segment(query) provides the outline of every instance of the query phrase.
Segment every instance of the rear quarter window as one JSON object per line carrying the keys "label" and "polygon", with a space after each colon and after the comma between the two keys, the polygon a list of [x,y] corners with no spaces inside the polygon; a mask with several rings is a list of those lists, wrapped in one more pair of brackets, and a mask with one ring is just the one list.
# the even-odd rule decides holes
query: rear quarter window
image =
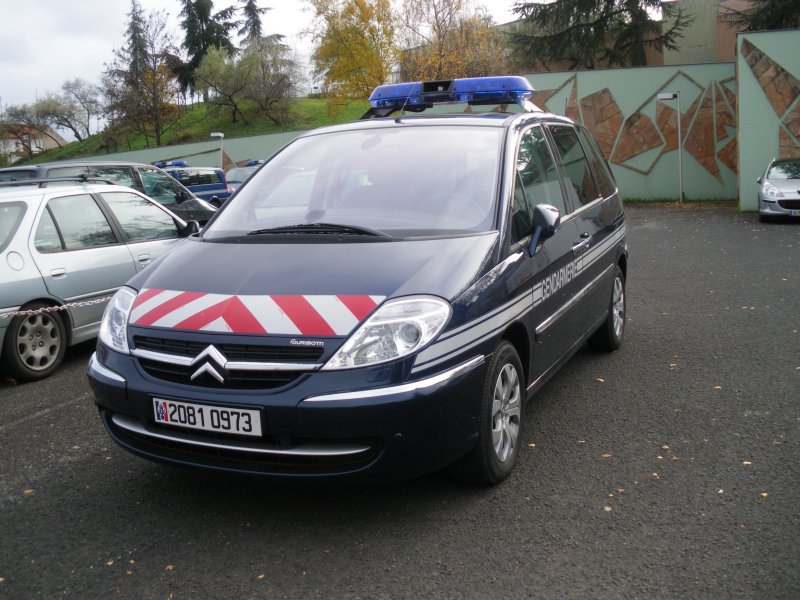
{"label": "rear quarter window", "polygon": [[0,251],[3,251],[10,242],[19,225],[20,222],[25,212],[26,206],[23,202],[14,202],[0,205]]}

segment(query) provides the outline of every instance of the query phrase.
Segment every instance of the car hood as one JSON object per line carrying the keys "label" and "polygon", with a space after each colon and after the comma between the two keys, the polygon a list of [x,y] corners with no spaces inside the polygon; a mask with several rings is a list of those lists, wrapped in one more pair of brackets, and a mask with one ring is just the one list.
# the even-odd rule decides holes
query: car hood
{"label": "car hood", "polygon": [[253,334],[328,336],[346,336],[386,299],[417,294],[429,294],[452,300],[471,285],[490,267],[492,253],[498,237],[496,231],[485,234],[439,239],[369,243],[309,244],[237,243],[212,243],[189,240],[179,245],[159,262],[132,279],[129,285],[139,292],[131,312],[130,321],[132,326]]}
{"label": "car hood", "polygon": [[800,180],[796,179],[770,179],[766,182],[783,192],[794,193],[800,193]]}

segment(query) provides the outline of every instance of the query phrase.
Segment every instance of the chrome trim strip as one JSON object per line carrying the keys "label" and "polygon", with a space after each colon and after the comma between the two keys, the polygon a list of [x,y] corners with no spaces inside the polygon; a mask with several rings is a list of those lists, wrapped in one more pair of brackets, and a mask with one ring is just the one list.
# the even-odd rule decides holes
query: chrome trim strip
{"label": "chrome trim strip", "polygon": [[88,298],[98,297],[102,297],[106,295],[113,295],[119,290],[121,286],[114,288],[98,291],[71,297],[65,299],[65,302],[68,303],[77,301],[81,301]]}
{"label": "chrome trim strip", "polygon": [[308,457],[326,457],[345,456],[359,454],[370,450],[371,446],[367,445],[326,443],[308,443],[298,447],[289,449],[259,444],[244,444],[233,442],[228,443],[212,442],[202,440],[195,436],[178,433],[167,434],[159,431],[153,431],[144,426],[138,420],[115,413],[112,417],[114,424],[121,428],[139,435],[196,446],[232,451],[272,455]]}
{"label": "chrome trim strip", "polygon": [[90,360],[88,365],[88,369],[107,378],[124,384],[125,384],[127,380],[120,375],[104,366],[96,359],[96,352],[91,355]]}
{"label": "chrome trim strip", "polygon": [[576,294],[570,301],[563,305],[554,313],[539,325],[536,328],[535,332],[537,337],[541,335],[548,328],[560,318],[578,302],[589,293],[589,291],[599,283],[611,271],[617,266],[615,265],[610,265],[599,275]]}
{"label": "chrome trim strip", "polygon": [[428,378],[402,385],[389,387],[321,395],[307,397],[303,402],[320,402],[335,401],[356,400],[394,395],[413,392],[432,387],[451,380],[472,370],[485,362],[485,355],[480,355],[449,370]]}
{"label": "chrome trim strip", "polygon": [[[320,364],[268,362],[234,361],[227,361],[225,365],[225,371],[235,370],[250,371],[313,371],[318,370],[324,365]],[[157,352],[141,349],[134,349],[130,352],[135,357],[164,363],[175,364],[182,367],[189,367],[193,365],[197,357],[189,357]]]}

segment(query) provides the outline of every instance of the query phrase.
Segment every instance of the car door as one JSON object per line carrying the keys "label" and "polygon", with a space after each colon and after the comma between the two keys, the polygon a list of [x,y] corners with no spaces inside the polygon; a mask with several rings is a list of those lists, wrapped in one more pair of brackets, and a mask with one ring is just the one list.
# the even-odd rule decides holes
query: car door
{"label": "car door", "polygon": [[600,169],[605,163],[589,134],[585,130],[566,124],[550,124],[548,128],[557,149],[556,154],[563,170],[566,191],[576,206],[575,221],[579,236],[575,248],[580,250],[581,262],[578,280],[580,288],[580,308],[571,322],[574,326],[572,335],[576,337],[582,336],[607,314],[611,287],[614,277],[616,247],[612,236],[617,225],[615,216],[622,213],[614,207],[620,205],[611,173],[606,169]]}
{"label": "car door", "polygon": [[[130,253],[91,194],[85,193],[64,194],[50,199],[41,211],[32,243],[32,254],[49,293],[67,303],[96,300],[111,295],[136,272]],[[100,321],[105,307],[104,303],[72,307],[69,312],[75,331],[96,326]]]}
{"label": "car door", "polygon": [[[575,286],[572,281],[576,272],[576,257],[572,246],[579,235],[574,220],[567,218],[571,208],[560,184],[558,170],[542,126],[536,125],[524,130],[517,149],[515,181],[511,222],[511,239],[528,250],[523,255],[530,264],[533,313],[533,331],[531,336],[534,341],[532,371],[532,380],[538,380],[570,350],[576,339],[570,335],[567,315],[574,296]],[[558,209],[562,217],[561,223],[553,235],[530,249],[531,237],[534,232],[532,219],[535,207],[544,203]]]}
{"label": "car door", "polygon": [[137,270],[142,269],[171,248],[181,237],[175,219],[168,213],[146,198],[133,192],[112,191],[114,192],[101,192],[100,196],[109,208],[122,231]]}

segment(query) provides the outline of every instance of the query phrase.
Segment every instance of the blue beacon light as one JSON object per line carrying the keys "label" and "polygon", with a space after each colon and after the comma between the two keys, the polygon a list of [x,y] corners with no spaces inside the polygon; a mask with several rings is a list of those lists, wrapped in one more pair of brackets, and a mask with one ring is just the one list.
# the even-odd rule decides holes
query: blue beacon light
{"label": "blue beacon light", "polygon": [[534,89],[526,78],[519,76],[499,76],[497,77],[483,77],[436,81],[389,84],[376,87],[368,99],[373,108],[378,108],[399,110],[405,108],[422,108],[444,103],[495,104],[506,104],[515,103],[530,111],[538,109],[530,102]]}

